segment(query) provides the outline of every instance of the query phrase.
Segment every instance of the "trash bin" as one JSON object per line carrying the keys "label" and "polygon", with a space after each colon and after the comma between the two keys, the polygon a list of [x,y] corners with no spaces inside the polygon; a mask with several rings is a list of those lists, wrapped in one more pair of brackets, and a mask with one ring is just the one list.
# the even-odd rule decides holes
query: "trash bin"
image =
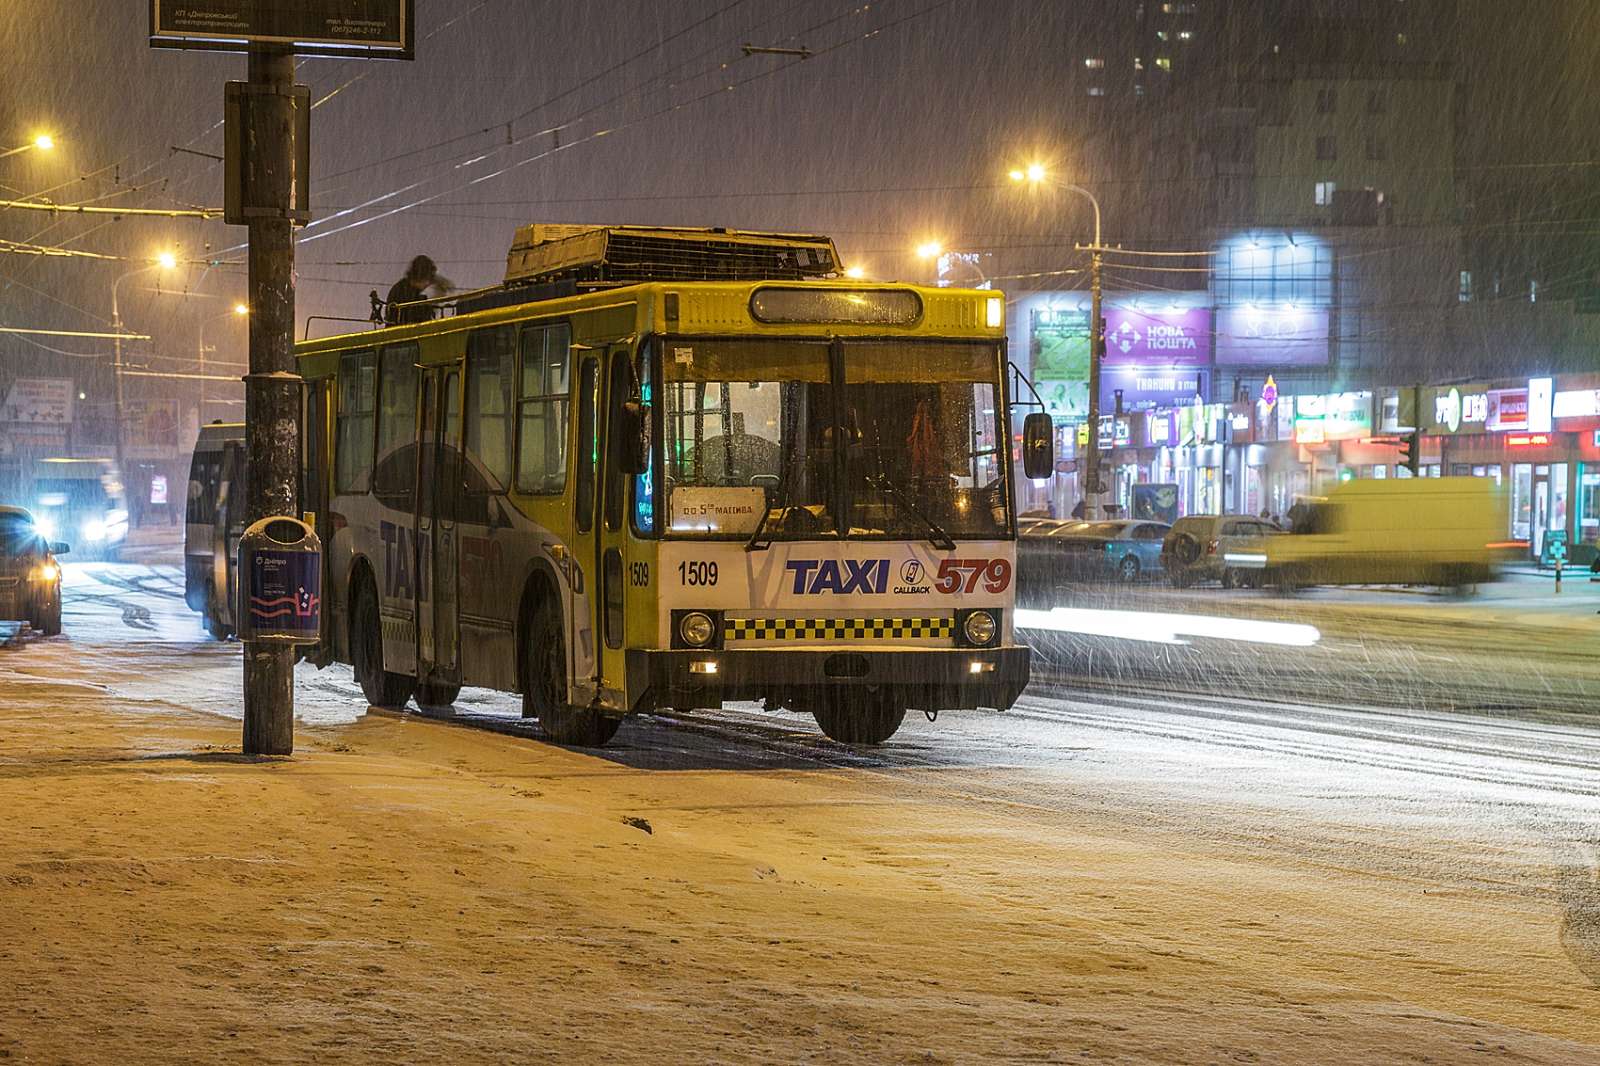
{"label": "trash bin", "polygon": [[297,519],[285,516],[266,518],[250,526],[240,537],[238,566],[239,584],[238,637],[243,641],[299,645],[319,642],[322,595],[322,544],[311,526]]}

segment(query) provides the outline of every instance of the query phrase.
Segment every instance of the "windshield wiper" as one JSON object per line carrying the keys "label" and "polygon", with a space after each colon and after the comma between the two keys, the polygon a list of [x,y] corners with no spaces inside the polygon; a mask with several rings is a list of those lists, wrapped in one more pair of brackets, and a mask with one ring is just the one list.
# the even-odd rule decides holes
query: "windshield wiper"
{"label": "windshield wiper", "polygon": [[883,473],[869,475],[867,479],[868,485],[878,489],[887,495],[906,511],[925,525],[928,531],[928,539],[937,550],[952,551],[956,549],[956,544],[946,531],[917,507],[910,494]]}
{"label": "windshield wiper", "polygon": [[764,498],[763,509],[757,525],[744,547],[745,552],[769,550],[774,537],[769,534],[764,537],[773,509],[779,510],[780,515],[786,516],[789,507],[787,485],[780,483],[777,493],[776,507]]}

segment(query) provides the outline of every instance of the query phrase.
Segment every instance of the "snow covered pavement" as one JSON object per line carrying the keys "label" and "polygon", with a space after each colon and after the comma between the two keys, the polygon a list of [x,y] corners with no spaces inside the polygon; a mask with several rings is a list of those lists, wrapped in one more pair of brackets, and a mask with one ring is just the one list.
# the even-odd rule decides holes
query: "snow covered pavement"
{"label": "snow covered pavement", "polygon": [[539,742],[507,696],[471,691],[448,720],[367,712],[345,670],[301,670],[297,756],[264,762],[237,757],[238,646],[210,643],[181,601],[181,574],[161,567],[85,563],[69,568],[65,637],[0,652],[0,1054],[16,1061],[676,1061],[1579,1062],[1600,1060],[1600,739],[1589,717],[1539,702],[1460,715],[1359,698],[1303,700],[1290,690],[1193,691],[1153,675],[1106,682],[1064,675],[1011,710],[915,719],[883,750],[854,752],[826,742],[808,720],[745,708],[631,720],[603,753],[570,751]]}

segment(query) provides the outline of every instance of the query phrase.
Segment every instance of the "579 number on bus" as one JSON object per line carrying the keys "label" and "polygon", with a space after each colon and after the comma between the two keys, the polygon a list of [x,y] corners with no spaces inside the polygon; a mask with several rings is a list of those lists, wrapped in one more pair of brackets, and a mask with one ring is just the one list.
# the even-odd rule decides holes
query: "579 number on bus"
{"label": "579 number on bus", "polygon": [[681,585],[692,587],[715,587],[718,583],[718,564],[713,561],[685,561],[679,563],[678,569]]}

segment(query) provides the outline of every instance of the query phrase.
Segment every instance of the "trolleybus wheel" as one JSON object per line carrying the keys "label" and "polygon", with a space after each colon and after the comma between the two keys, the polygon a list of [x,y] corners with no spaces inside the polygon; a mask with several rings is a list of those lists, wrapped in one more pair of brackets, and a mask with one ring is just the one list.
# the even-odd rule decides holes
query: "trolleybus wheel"
{"label": "trolleybus wheel", "polygon": [[449,707],[454,703],[459,695],[462,685],[428,681],[417,683],[416,699],[419,706],[428,707]]}
{"label": "trolleybus wheel", "polygon": [[378,599],[370,580],[363,580],[357,587],[352,615],[350,640],[352,665],[365,697],[372,706],[393,709],[403,707],[415,687],[414,678],[384,670]]}
{"label": "trolleybus wheel", "polygon": [[537,717],[544,735],[557,743],[583,747],[601,747],[613,737],[620,725],[620,719],[591,709],[573,706],[567,702],[567,665],[563,630],[559,616],[550,604],[546,603],[537,609],[525,635],[525,661],[529,675],[524,684],[523,717]]}
{"label": "trolleybus wheel", "polygon": [[892,737],[904,720],[906,708],[882,693],[845,692],[814,708],[813,715],[824,734],[838,743],[879,745]]}
{"label": "trolleybus wheel", "polygon": [[205,605],[203,613],[204,623],[207,632],[215,641],[226,641],[232,634],[230,628],[222,619],[220,608],[217,603],[214,582],[208,582],[205,591]]}
{"label": "trolleybus wheel", "polygon": [[41,635],[48,637],[60,635],[62,631],[62,609],[59,602],[53,609],[41,615],[36,626]]}

